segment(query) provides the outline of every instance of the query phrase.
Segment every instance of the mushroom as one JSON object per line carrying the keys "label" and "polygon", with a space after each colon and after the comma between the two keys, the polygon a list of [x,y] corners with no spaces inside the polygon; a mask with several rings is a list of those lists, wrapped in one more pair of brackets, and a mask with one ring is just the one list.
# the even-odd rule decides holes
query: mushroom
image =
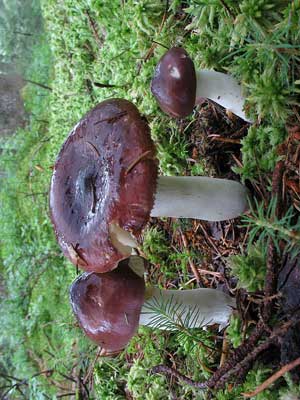
{"label": "mushroom", "polygon": [[[234,299],[222,292],[215,289],[169,290],[163,290],[156,288],[145,289],[145,284],[143,276],[146,260],[138,256],[132,256],[120,262],[118,268],[106,273],[84,273],[73,282],[70,289],[70,300],[73,311],[81,327],[87,336],[107,351],[112,352],[123,349],[136,331],[139,324],[167,330],[174,329],[174,325],[179,324],[189,328],[203,327],[208,325],[219,324],[223,327],[227,324],[235,303]],[[171,302],[174,307],[166,307],[167,313],[171,311],[172,315],[166,315],[174,324],[165,323],[157,324],[156,320],[158,316],[153,309],[153,305],[163,305]]]}
{"label": "mushroom", "polygon": [[129,256],[136,245],[135,237],[139,235],[149,218],[150,212],[153,207],[157,175],[157,161],[155,157],[155,147],[151,139],[148,124],[131,102],[121,99],[111,99],[100,103],[85,116],[74,128],[63,145],[54,167],[50,190],[50,208],[51,218],[59,245],[72,263],[88,271],[105,272],[114,268],[117,262]]}
{"label": "mushroom", "polygon": [[73,311],[81,327],[87,336],[105,349],[111,351],[117,351],[125,347],[138,328],[140,312],[144,301],[145,287],[144,279],[135,273],[129,266],[129,260],[126,259],[120,262],[119,268],[113,270],[105,273],[84,273],[77,278],[70,287],[70,300]]}
{"label": "mushroom", "polygon": [[140,234],[151,216],[188,217],[216,221],[237,217],[247,209],[247,192],[245,187],[234,181],[202,177],[157,177],[158,163],[155,154],[155,147],[151,139],[148,124],[131,102],[121,99],[110,99],[99,104],[86,115],[74,128],[63,145],[54,167],[50,190],[50,213],[58,242],[64,253],[72,263],[87,271],[98,272],[105,272],[114,268],[119,261],[130,256],[133,248],[137,247],[136,239]]}
{"label": "mushroom", "polygon": [[243,110],[245,99],[240,85],[232,76],[212,70],[195,70],[194,64],[185,49],[178,47],[173,47],[164,54],[157,65],[151,84],[151,91],[156,98],[162,110],[172,117],[185,117],[191,113],[195,104],[197,104],[204,98],[208,98],[219,104],[246,121],[251,122],[246,116]]}

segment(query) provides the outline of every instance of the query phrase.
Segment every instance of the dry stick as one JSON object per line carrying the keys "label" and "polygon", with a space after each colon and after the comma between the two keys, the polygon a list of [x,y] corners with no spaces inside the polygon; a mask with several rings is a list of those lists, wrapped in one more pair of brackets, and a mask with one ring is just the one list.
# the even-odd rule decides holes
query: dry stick
{"label": "dry stick", "polygon": [[214,374],[208,381],[208,385],[211,389],[217,384],[221,377],[234,368],[234,366],[242,360],[251,352],[252,352],[258,341],[265,331],[264,325],[260,322],[259,322],[250,336],[242,342],[242,344],[236,349],[234,353],[232,353],[222,367],[217,370]]}
{"label": "dry stick", "polygon": [[2,372],[1,371],[0,376],[6,379],[7,380],[13,380],[21,382],[24,380],[15,377],[11,375],[6,374]]}
{"label": "dry stick", "polygon": [[204,275],[211,275],[221,280],[224,280],[224,277],[222,273],[214,271],[207,270],[202,268],[197,268],[198,273]]}
{"label": "dry stick", "polygon": [[18,382],[12,385],[7,391],[2,394],[0,399],[3,400],[7,399],[6,398],[6,396],[12,389],[16,388],[16,389],[20,386],[26,385],[27,387],[28,385],[29,380],[30,380],[38,376],[43,375],[45,374],[46,376],[53,373],[54,370],[52,369],[47,369],[49,370],[44,370],[38,373],[33,374],[30,378],[22,380],[18,380]]}
{"label": "dry stick", "polygon": [[233,154],[231,154],[231,156],[234,160],[239,168],[242,168],[243,166],[243,165],[239,159]]}
{"label": "dry stick", "polygon": [[278,379],[286,373],[288,372],[297,366],[300,365],[300,357],[293,361],[283,366],[280,370],[275,373],[264,382],[256,388],[253,392],[243,393],[244,398],[250,398],[255,396],[260,393],[264,390],[266,389]]}
{"label": "dry stick", "polygon": [[134,167],[140,162],[143,161],[148,158],[152,158],[150,157],[149,157],[152,153],[152,151],[150,150],[148,150],[146,151],[140,155],[132,162],[131,163],[128,167],[125,172],[125,176],[129,174]]}
{"label": "dry stick", "polygon": [[198,284],[201,282],[201,278],[199,273],[191,257],[190,256],[190,252],[188,246],[187,240],[185,235],[181,231],[181,236],[183,244],[188,255],[188,259],[189,265],[195,277]]}
{"label": "dry stick", "polygon": [[[272,299],[276,293],[277,287],[277,279],[278,275],[276,257],[276,249],[273,241],[271,240],[268,248],[267,261],[267,268],[264,291],[266,298]],[[276,196],[277,198],[276,217],[280,217],[282,213],[282,200],[281,196],[282,190],[282,184],[284,168],[284,161],[279,161],[276,165],[273,173],[272,184],[272,196]],[[254,391],[250,393],[246,393],[243,395],[247,398],[253,397],[268,387],[286,372],[298,365],[300,365],[300,357],[282,368],[268,379]],[[267,301],[264,306],[263,313],[263,317],[266,321],[271,317],[274,301]]]}
{"label": "dry stick", "polygon": [[75,396],[76,394],[76,392],[70,392],[68,393],[60,394],[56,395],[56,397],[57,399],[65,397]]}
{"label": "dry stick", "polygon": [[57,371],[59,375],[60,375],[66,379],[70,381],[75,383],[77,382],[74,378],[73,376],[69,376],[61,372]]}
{"label": "dry stick", "polygon": [[178,372],[176,369],[162,365],[157,365],[150,370],[150,373],[161,373],[173,376],[191,386],[196,387],[201,389],[205,389],[208,387],[206,382],[197,382],[193,380]]}
{"label": "dry stick", "polygon": [[200,221],[197,225],[196,230],[197,233],[199,227],[200,227],[206,239],[214,249],[217,254],[222,258],[222,256],[215,244],[211,238],[208,234],[206,230],[201,222]]}
{"label": "dry stick", "polygon": [[50,91],[52,91],[52,88],[46,85],[42,84],[38,82],[33,81],[28,79],[23,79],[24,82],[33,84],[34,85],[35,85],[44,89],[46,89]]}
{"label": "dry stick", "polygon": [[267,350],[270,346],[278,341],[278,339],[276,336],[272,336],[259,345],[240,362],[233,367],[233,368],[223,375],[213,387],[215,389],[222,389],[224,388],[226,383],[230,377],[234,374],[238,374],[242,372],[244,369],[246,372],[249,367],[249,366],[261,352]]}
{"label": "dry stick", "polygon": [[268,338],[254,349],[243,359],[238,363],[230,370],[220,378],[214,386],[215,389],[219,389],[224,388],[227,381],[230,376],[234,374],[239,374],[241,371],[246,370],[249,366],[256,358],[260,353],[266,350],[273,344],[278,343],[281,337],[284,336],[290,327],[295,325],[297,323],[294,321],[290,321],[284,323],[278,327],[274,329],[272,333],[269,338]]}
{"label": "dry stick", "polygon": [[222,375],[218,382],[214,382],[213,377],[204,382],[198,382],[191,379],[180,373],[173,368],[167,367],[163,365],[159,365],[152,368],[151,371],[153,373],[160,373],[169,374],[186,383],[191,386],[196,387],[202,389],[206,389],[211,388],[220,389],[224,388],[226,382],[231,375],[239,373],[243,368],[247,367],[248,364],[256,358],[258,354],[267,349],[271,344],[276,343],[278,339],[276,336],[273,336],[261,344],[254,350],[245,357],[241,362],[237,364],[231,369],[229,371]]}
{"label": "dry stick", "polygon": [[78,397],[78,400],[90,399],[89,392],[89,390],[85,383],[83,381],[81,376],[82,374],[82,368],[79,368],[79,370],[77,376],[76,389],[76,393]]}
{"label": "dry stick", "polygon": [[234,21],[235,17],[233,13],[230,9],[228,5],[226,4],[225,0],[220,0],[220,2],[226,10],[230,16]]}
{"label": "dry stick", "polygon": [[101,354],[102,349],[100,346],[97,351],[96,355],[93,361],[89,367],[89,368],[86,375],[83,379],[83,384],[85,385],[88,381],[93,372],[96,363]]}
{"label": "dry stick", "polygon": [[154,367],[149,371],[152,373],[160,373],[169,374],[177,378],[190,385],[201,389],[212,388],[216,387],[221,377],[224,376],[231,375],[231,371],[237,363],[241,360],[248,354],[253,354],[253,349],[259,339],[264,331],[264,326],[260,323],[259,323],[250,337],[243,342],[236,350],[234,354],[230,357],[224,365],[215,372],[211,378],[204,382],[196,382],[180,373],[173,368],[167,367],[163,365],[159,365]]}
{"label": "dry stick", "polygon": [[[169,6],[169,0],[166,0],[166,4],[165,9],[160,26],[159,26],[157,34],[158,35],[160,34],[162,30],[164,25],[167,18],[167,14]],[[153,40],[152,42],[153,42],[150,48],[142,61],[147,62],[153,54],[154,51],[158,43]],[[142,66],[142,63],[140,63],[139,67],[138,65],[137,73],[139,74],[140,71]]]}
{"label": "dry stick", "polygon": [[224,143],[238,144],[239,145],[241,144],[241,140],[239,139],[223,137],[219,135],[209,135],[208,137],[212,139],[214,141],[216,141]]}
{"label": "dry stick", "polygon": [[19,34],[25,36],[34,36],[32,35],[34,34],[25,32],[17,31],[13,31],[14,34]]}
{"label": "dry stick", "polygon": [[[264,291],[266,298],[272,298],[275,293],[276,295],[277,287],[277,281],[278,273],[277,269],[278,265],[277,260],[277,254],[274,242],[270,238],[267,255],[267,268],[265,280]],[[281,196],[282,183],[284,162],[280,160],[276,165],[273,173],[272,182],[272,196],[277,196],[276,217],[280,217],[282,205]],[[269,320],[272,313],[272,307],[275,301],[266,301],[264,307],[262,315],[265,321]]]}
{"label": "dry stick", "polygon": [[97,44],[99,48],[101,48],[103,44],[103,40],[101,40],[101,39],[98,32],[95,21],[94,21],[90,15],[89,11],[87,10],[85,10],[85,14],[88,20],[89,25],[94,37]]}
{"label": "dry stick", "polygon": [[[192,386],[202,389],[220,389],[224,388],[227,381],[233,374],[239,375],[240,372],[247,371],[250,365],[260,353],[264,351],[269,348],[272,344],[276,344],[282,336],[286,334],[287,330],[297,322],[293,321],[295,322],[289,321],[291,322],[284,323],[279,327],[274,329],[271,336],[253,350],[246,355],[241,361],[237,363],[230,369],[225,373],[223,373],[216,381],[217,372],[209,379],[204,382],[198,382],[194,381],[178,372],[178,371],[174,369],[163,365],[159,365],[151,369],[151,373],[161,373],[170,374],[175,377]],[[224,367],[219,369],[219,371],[224,369]]]}
{"label": "dry stick", "polygon": [[229,349],[229,343],[227,339],[226,331],[225,331],[223,336],[222,351],[220,361],[219,368],[220,368],[225,364],[227,357],[228,359]]}
{"label": "dry stick", "polygon": [[86,142],[90,148],[99,159],[100,157],[100,153],[97,148],[94,144],[88,141],[86,141]]}

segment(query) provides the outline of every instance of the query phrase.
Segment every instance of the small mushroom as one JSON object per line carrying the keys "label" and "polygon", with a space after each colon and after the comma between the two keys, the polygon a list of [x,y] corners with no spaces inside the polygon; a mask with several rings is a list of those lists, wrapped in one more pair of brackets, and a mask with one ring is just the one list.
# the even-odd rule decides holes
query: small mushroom
{"label": "small mushroom", "polygon": [[145,286],[144,279],[133,271],[129,266],[127,259],[120,262],[119,268],[109,272],[103,273],[85,273],[79,276],[72,284],[70,290],[70,300],[73,311],[81,327],[87,336],[105,349],[113,352],[120,350],[126,346],[128,342],[135,333],[139,324],[139,317],[144,300],[145,290]]}
{"label": "small mushroom", "polygon": [[212,70],[195,70],[194,64],[185,49],[178,47],[173,47],[164,54],[157,65],[151,84],[151,91],[156,98],[162,110],[173,117],[185,117],[191,113],[194,106],[200,102],[203,98],[208,98],[219,104],[246,121],[251,122],[246,116],[243,109],[244,107],[245,98],[242,93],[242,89],[240,85],[232,76]]}
{"label": "small mushroom", "polygon": [[[153,310],[153,305],[161,305],[172,302],[173,307],[166,307],[167,312],[173,312],[169,317],[173,322],[191,328],[201,327],[209,325],[220,324],[223,328],[227,323],[235,304],[234,299],[222,292],[215,289],[167,290],[152,288],[146,290],[143,276],[146,260],[138,256],[132,256],[125,260],[121,261],[117,269],[103,274],[93,273],[85,273],[77,278],[70,287],[70,300],[73,311],[81,327],[86,335],[107,351],[118,351],[125,347],[138,328],[138,324],[155,327],[159,326],[154,322],[158,316]],[[161,323],[158,328],[166,330],[174,329],[174,325]]]}
{"label": "small mushroom", "polygon": [[72,263],[87,271],[98,272],[106,272],[113,269],[119,261],[131,255],[133,248],[137,247],[135,238],[139,236],[151,216],[176,217],[185,217],[216,221],[237,217],[247,209],[247,189],[236,181],[201,177],[157,177],[158,170],[154,144],[151,139],[148,124],[131,102],[121,99],[111,99],[100,103],[83,118],[74,128],[63,145],[55,164],[50,189],[50,213],[58,242],[64,253]]}

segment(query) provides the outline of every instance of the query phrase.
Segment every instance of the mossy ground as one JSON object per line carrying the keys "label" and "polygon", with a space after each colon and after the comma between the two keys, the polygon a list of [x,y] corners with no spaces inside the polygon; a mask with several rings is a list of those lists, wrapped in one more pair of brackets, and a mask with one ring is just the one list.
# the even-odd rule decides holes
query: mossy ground
{"label": "mossy ground", "polygon": [[[45,26],[32,45],[32,62],[26,65],[26,78],[49,85],[52,91],[29,84],[24,88],[23,96],[29,115],[28,126],[0,142],[2,151],[0,165],[9,178],[1,181],[0,198],[0,272],[5,284],[1,302],[1,326],[5,327],[0,335],[0,385],[14,385],[17,381],[2,374],[28,380],[26,385],[14,387],[9,393],[10,398],[29,398],[36,399],[51,398],[68,393],[70,398],[132,399],[206,399],[208,394],[159,375],[149,375],[150,368],[161,363],[169,364],[194,380],[206,380],[219,365],[223,336],[216,328],[197,332],[195,337],[182,332],[176,334],[141,328],[126,350],[116,357],[96,357],[97,349],[82,334],[74,320],[68,302],[68,287],[77,274],[75,268],[63,258],[55,240],[48,213],[48,188],[55,158],[69,131],[92,106],[109,97],[122,97],[134,102],[149,121],[153,139],[157,146],[161,173],[169,175],[207,175],[242,180],[257,199],[264,214],[270,200],[272,171],[281,154],[277,146],[286,140],[286,148],[292,148],[286,168],[285,198],[295,214],[299,211],[300,197],[297,170],[299,139],[293,127],[300,123],[299,108],[300,2],[279,0],[245,0],[239,1],[198,0],[165,2],[154,0],[101,1],[95,0],[66,1],[46,0],[40,4]],[[265,251],[268,238],[277,227],[272,216],[254,213],[253,220],[259,222],[265,236],[258,232],[252,236],[240,220],[214,224],[188,220],[152,219],[143,237],[143,250],[151,262],[148,280],[165,288],[194,288],[197,284],[192,265],[199,269],[201,286],[228,288],[235,294],[236,284],[243,289],[259,294],[263,286],[265,270]],[[233,74],[243,85],[247,99],[246,108],[254,123],[251,127],[211,102],[205,102],[184,120],[172,121],[160,111],[149,90],[150,81],[155,65],[168,46],[185,46],[198,67],[212,68]],[[252,390],[278,367],[278,360],[266,366],[259,359],[242,383],[229,385],[226,390],[214,393],[216,399],[239,399],[242,393]],[[250,321],[235,317],[227,334],[231,346],[236,346],[247,331],[244,326]],[[297,390],[286,377],[256,398],[277,399],[287,390]],[[297,222],[288,220],[278,224],[286,230],[300,230]],[[34,374],[46,370],[50,372],[31,378]],[[206,346],[214,346],[215,352],[208,351]],[[35,13],[40,3],[34,2]]]}

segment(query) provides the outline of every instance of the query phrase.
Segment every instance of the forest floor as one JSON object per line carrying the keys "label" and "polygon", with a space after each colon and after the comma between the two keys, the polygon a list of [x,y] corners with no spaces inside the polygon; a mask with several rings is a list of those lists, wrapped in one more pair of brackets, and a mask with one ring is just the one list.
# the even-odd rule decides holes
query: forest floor
{"label": "forest floor", "polygon": [[[300,4],[298,0],[225,1],[205,0],[159,2],[152,0],[102,1],[28,1],[23,8],[19,0],[5,6],[6,21],[18,22],[25,33],[34,29],[31,10],[44,17],[44,31],[32,36],[16,35],[5,54],[26,48],[25,41],[31,40],[30,62],[22,55],[22,73],[26,79],[44,84],[45,88],[29,83],[21,90],[29,123],[13,135],[0,140],[1,155],[0,168],[8,179],[2,179],[0,190],[0,271],[4,284],[1,290],[0,339],[0,399],[74,399],[134,400],[201,399],[232,400],[252,397],[259,400],[296,399],[300,396],[299,374],[300,200],[300,112],[299,108],[300,54],[299,38]],[[58,152],[71,129],[97,103],[111,97],[125,98],[133,102],[147,118],[156,147],[160,174],[184,176],[206,176],[232,179],[244,183],[248,187],[250,209],[238,219],[215,223],[188,219],[152,218],[139,240],[141,253],[150,261],[146,282],[167,289],[217,288],[236,298],[237,304],[228,327],[220,331],[217,326],[191,330],[179,325],[177,333],[141,327],[124,351],[116,355],[106,354],[86,338],[73,317],[69,303],[69,286],[79,273],[63,255],[57,244],[49,216],[48,193],[53,168]],[[155,65],[170,46],[185,47],[197,65],[232,74],[242,84],[246,97],[245,107],[253,124],[245,122],[211,101],[205,100],[186,119],[172,120],[160,111],[149,89]]]}

